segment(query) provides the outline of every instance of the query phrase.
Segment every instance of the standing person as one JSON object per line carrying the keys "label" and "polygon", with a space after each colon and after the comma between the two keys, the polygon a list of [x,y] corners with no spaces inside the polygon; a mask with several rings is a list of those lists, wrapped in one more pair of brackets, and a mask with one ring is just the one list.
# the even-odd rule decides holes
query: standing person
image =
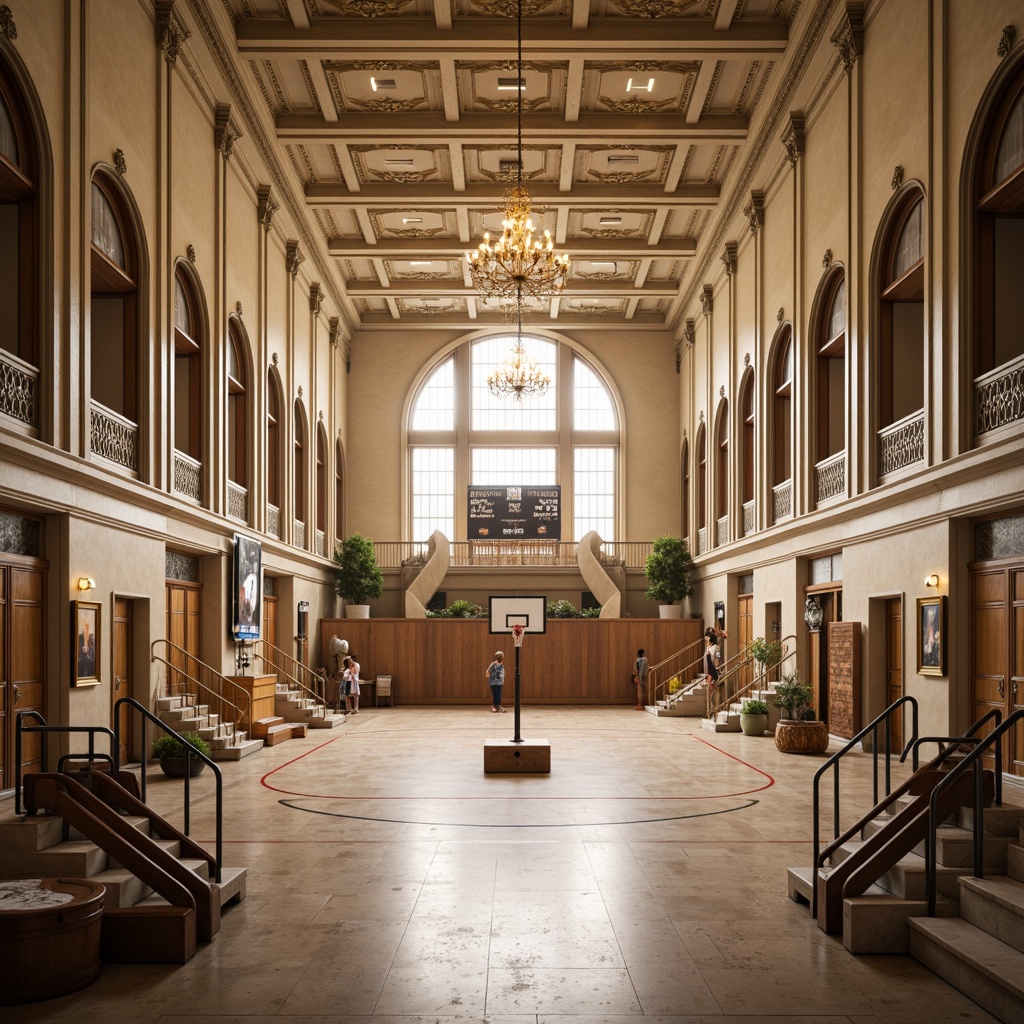
{"label": "standing person", "polygon": [[345,669],[343,674],[346,714],[359,714],[359,673],[360,667],[354,656],[348,655],[344,660]]}
{"label": "standing person", "polygon": [[716,684],[719,678],[720,651],[719,642],[719,633],[715,628],[709,626],[705,632],[706,647],[704,653],[704,672],[707,685],[710,689]]}
{"label": "standing person", "polygon": [[644,649],[638,649],[634,667],[633,679],[637,688],[637,700],[634,710],[645,710],[644,698],[646,692],[646,687],[648,667],[648,659],[646,658]]}
{"label": "standing person", "polygon": [[502,651],[497,651],[485,674],[487,681],[492,693],[492,713],[504,713],[505,709],[501,705],[502,696],[505,674]]}

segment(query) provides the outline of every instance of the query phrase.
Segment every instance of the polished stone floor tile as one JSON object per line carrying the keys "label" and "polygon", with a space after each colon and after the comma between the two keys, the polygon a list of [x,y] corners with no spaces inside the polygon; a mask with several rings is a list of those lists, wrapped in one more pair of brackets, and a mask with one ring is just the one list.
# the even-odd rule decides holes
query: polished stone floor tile
{"label": "polished stone floor tile", "polygon": [[[810,781],[821,760],[779,754],[770,738],[701,734],[696,720],[654,718],[625,708],[524,708],[523,735],[546,736],[553,746],[551,775],[483,775],[483,740],[512,731],[511,719],[498,723],[479,707],[367,709],[335,736],[310,735],[225,766],[225,863],[248,867],[247,900],[225,909],[220,934],[183,967],[108,965],[93,987],[59,999],[0,1011],[4,1024],[630,1024],[641,1019],[648,1024],[991,1024],[994,1019],[909,957],[853,957],[786,896],[785,867],[811,860]],[[844,814],[867,808],[870,796],[869,755],[854,755],[844,777]],[[197,791],[192,833],[212,845],[212,789]],[[150,795],[171,820],[181,820],[173,788],[162,784]]]}

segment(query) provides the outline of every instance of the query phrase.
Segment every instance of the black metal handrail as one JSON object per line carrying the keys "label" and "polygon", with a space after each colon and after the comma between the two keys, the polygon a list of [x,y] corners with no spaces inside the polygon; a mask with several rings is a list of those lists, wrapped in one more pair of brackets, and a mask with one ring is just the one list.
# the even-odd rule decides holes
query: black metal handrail
{"label": "black metal handrail", "polygon": [[[848,753],[868,735],[872,733],[872,763],[873,805],[879,804],[878,782],[879,770],[879,755],[878,730],[884,723],[884,762],[885,796],[889,796],[891,789],[891,716],[906,703],[912,708],[912,723],[911,734],[902,754],[911,748],[917,738],[919,709],[916,698],[906,695],[899,698],[825,761],[814,775],[812,790],[813,846],[811,914],[817,916],[817,875],[820,847],[820,780],[827,770],[834,767],[833,784],[833,839],[838,838],[840,831],[840,761]],[[917,749],[914,745],[912,754],[914,771],[918,768]]]}
{"label": "black metal handrail", "polygon": [[[936,913],[937,888],[936,873],[938,814],[938,794],[945,788],[950,785],[970,768],[973,772],[975,781],[974,829],[974,877],[984,878],[984,775],[979,761],[987,749],[995,744],[996,774],[996,790],[994,801],[997,806],[1001,805],[1001,786],[999,782],[1002,772],[1001,748],[998,741],[1014,726],[1024,718],[1024,710],[1017,710],[1000,722],[987,736],[976,741],[976,745],[965,756],[936,786],[932,792],[929,809],[929,823],[925,851],[928,904],[928,916],[934,917]],[[992,715],[990,712],[971,727],[975,729]]]}
{"label": "black metal handrail", "polygon": [[[216,879],[219,883],[223,861],[223,785],[222,772],[214,760],[183,740],[185,751],[185,768],[183,798],[183,832],[187,837],[190,833],[190,802],[191,758],[196,757],[212,769],[215,780],[215,845]],[[174,737],[179,737],[177,733],[135,699],[123,696],[114,703],[114,727],[115,751],[119,751],[121,738],[119,710],[124,706],[136,711],[142,716],[141,749],[148,756],[149,748],[147,723],[151,722],[161,730]],[[146,778],[145,763],[147,759],[144,755],[141,777],[141,800],[146,803]]]}
{"label": "black metal handrail", "polygon": [[[40,733],[40,760],[42,771],[47,772],[49,768],[47,737],[52,734],[86,734],[89,738],[87,754],[65,755],[60,759],[61,764],[70,756],[83,758],[91,762],[97,759],[116,761],[116,740],[114,731],[106,727],[72,726],[49,726],[40,712],[33,710],[24,710],[16,712],[15,727],[15,813],[20,815],[22,811],[21,797],[22,793],[22,738],[25,733]],[[95,749],[95,739],[97,735],[106,735],[112,743],[111,753],[98,754]],[[36,726],[22,725],[25,718],[31,718],[40,723]]]}

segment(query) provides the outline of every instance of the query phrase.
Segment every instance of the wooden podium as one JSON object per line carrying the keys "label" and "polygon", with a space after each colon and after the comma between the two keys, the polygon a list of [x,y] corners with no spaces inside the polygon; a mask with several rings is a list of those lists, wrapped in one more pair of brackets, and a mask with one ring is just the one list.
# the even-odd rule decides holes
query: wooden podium
{"label": "wooden podium", "polygon": [[519,744],[506,739],[486,739],[484,749],[484,774],[501,773],[538,773],[549,774],[551,765],[550,742],[546,739],[522,740]]}

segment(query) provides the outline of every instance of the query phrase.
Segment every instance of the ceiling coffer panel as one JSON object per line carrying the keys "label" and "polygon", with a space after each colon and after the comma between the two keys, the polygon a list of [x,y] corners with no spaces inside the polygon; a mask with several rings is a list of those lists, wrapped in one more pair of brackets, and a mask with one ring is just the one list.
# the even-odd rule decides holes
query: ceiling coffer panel
{"label": "ceiling coffer panel", "polygon": [[665,182],[669,165],[676,148],[672,146],[651,146],[628,145],[624,146],[577,146],[574,178],[577,182],[596,181],[605,184],[624,184],[641,181],[646,184],[661,184]]}
{"label": "ceiling coffer panel", "polygon": [[585,282],[589,284],[599,284],[603,282],[613,282],[620,284],[635,281],[637,272],[640,265],[639,261],[630,260],[622,258],[606,258],[592,257],[573,260],[570,280],[574,282]]}
{"label": "ceiling coffer panel", "polygon": [[586,110],[603,110],[618,113],[651,114],[673,114],[686,113],[700,66],[700,62],[671,62],[642,61],[638,62],[605,62],[587,63],[580,106]]}
{"label": "ceiling coffer panel", "polygon": [[524,116],[533,111],[558,111],[563,109],[566,78],[566,69],[564,65],[523,61],[521,77],[517,75],[515,60],[484,63],[460,63],[456,66],[460,111],[488,111],[515,114],[517,109],[520,91]]}
{"label": "ceiling coffer panel", "polygon": [[397,144],[384,146],[361,145],[349,147],[349,151],[358,174],[360,183],[383,182],[414,185],[420,183],[451,181],[450,151],[445,147],[419,146],[402,146]]}
{"label": "ceiling coffer panel", "polygon": [[372,260],[368,258],[348,258],[344,259],[336,259],[335,262],[341,271],[347,283],[353,283],[357,282],[366,283],[378,281],[379,276]]}
{"label": "ceiling coffer panel", "polygon": [[385,61],[367,61],[345,62],[325,61],[322,65],[336,105],[343,112],[384,114],[414,111],[435,111],[443,109],[436,63]]}
{"label": "ceiling coffer panel", "polygon": [[368,209],[368,215],[377,238],[438,239],[446,239],[457,238],[457,217],[454,210],[423,210],[409,209]]}
{"label": "ceiling coffer panel", "polygon": [[396,259],[384,259],[383,266],[388,278],[394,283],[407,282],[444,281],[461,283],[464,279],[462,261],[437,258],[432,259],[425,255],[421,258]]}
{"label": "ceiling coffer panel", "polygon": [[[502,232],[504,213],[502,209],[470,209],[469,214],[470,234],[473,241],[471,248],[475,248],[485,232],[489,232],[492,238],[500,237]],[[555,210],[534,206],[531,213],[535,238],[541,237],[546,229],[554,235],[556,224]]]}
{"label": "ceiling coffer panel", "polygon": [[465,299],[455,297],[431,298],[399,297],[395,301],[400,314],[423,317],[442,317],[465,316],[467,312]]}
{"label": "ceiling coffer panel", "polygon": [[[467,180],[473,182],[494,182],[511,185],[517,181],[518,161],[516,146],[514,141],[508,146],[482,146],[464,149],[465,164]],[[522,155],[522,181],[527,182],[556,183],[559,179],[561,160],[561,150],[535,146],[524,145]]]}
{"label": "ceiling coffer panel", "polygon": [[637,210],[619,210],[610,208],[603,211],[587,210],[571,210],[569,216],[569,230],[571,235],[582,238],[603,239],[641,239],[646,241],[653,223],[655,211],[647,209]]}

